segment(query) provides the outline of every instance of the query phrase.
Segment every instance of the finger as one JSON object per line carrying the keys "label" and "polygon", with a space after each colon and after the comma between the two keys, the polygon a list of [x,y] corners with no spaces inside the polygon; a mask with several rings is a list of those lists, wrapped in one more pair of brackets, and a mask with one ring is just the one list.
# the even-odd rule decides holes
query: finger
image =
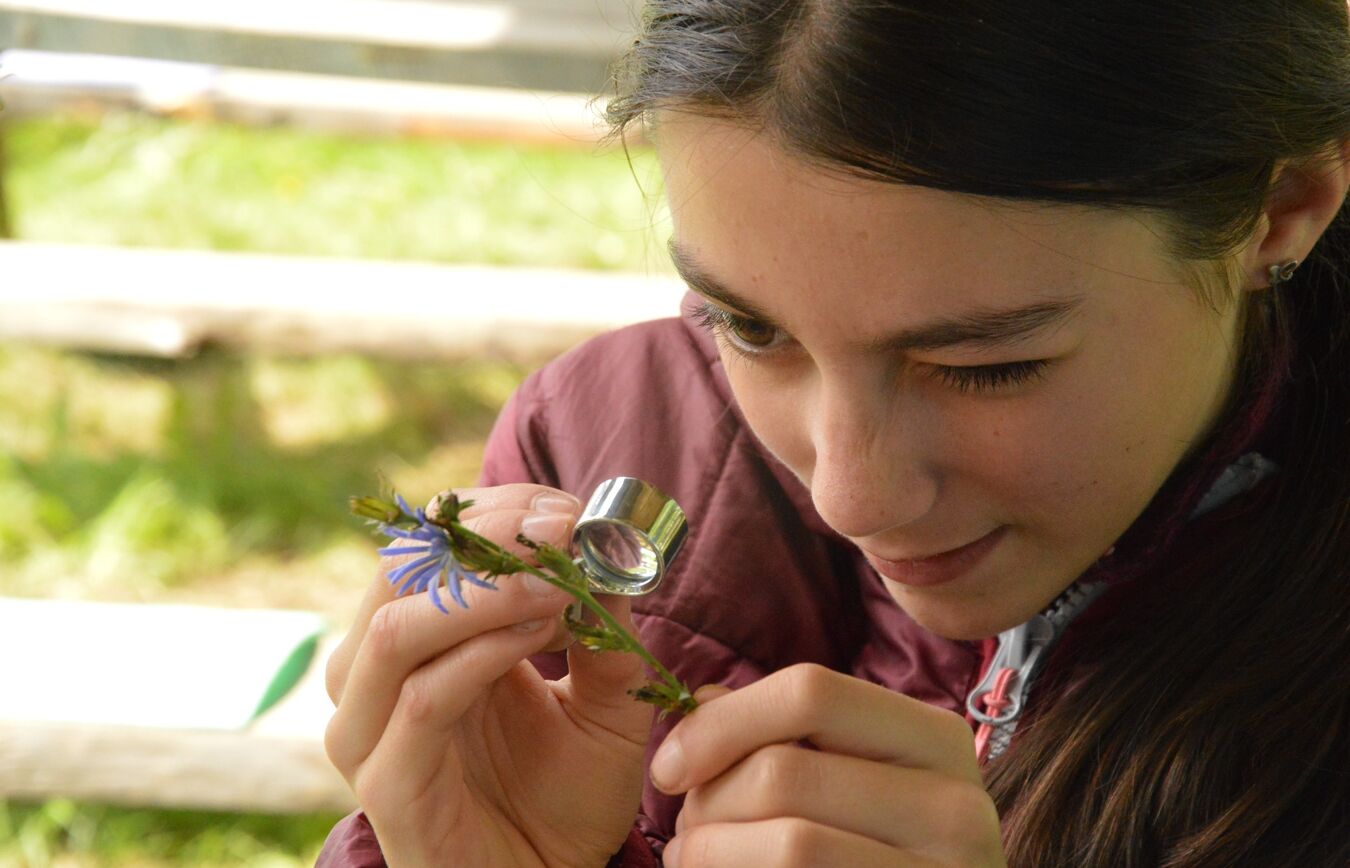
{"label": "finger", "polygon": [[[389,601],[374,614],[352,664],[343,693],[331,723],[334,732],[342,736],[329,746],[331,758],[353,767],[374,748],[395,706],[403,682],[423,664],[475,636],[525,620],[540,618],[556,619],[571,598],[566,593],[547,585],[534,586],[513,577],[502,577],[495,590],[469,585],[465,590],[469,609],[453,609],[449,615],[438,610],[423,594]],[[538,644],[546,643],[551,631],[544,629]]]}
{"label": "finger", "polygon": [[800,868],[804,866],[866,868],[942,868],[941,864],[915,854],[907,854],[864,836],[796,818],[779,818],[755,823],[733,823],[698,826],[671,839],[663,853],[663,864],[668,868],[739,868],[750,864],[760,868]]}
{"label": "finger", "polygon": [[569,649],[575,643],[575,639],[567,626],[564,617],[559,617],[555,622],[552,629],[552,639],[543,647],[542,652],[547,653],[555,653]]}
{"label": "finger", "polygon": [[440,503],[451,493],[455,494],[461,503],[471,501],[471,505],[460,512],[461,520],[499,510],[529,510],[545,512],[561,512],[579,515],[582,508],[580,501],[571,494],[551,487],[530,483],[513,483],[498,486],[461,488],[444,491],[433,497],[426,507],[427,515],[435,515]]}
{"label": "finger", "polygon": [[538,564],[533,550],[516,539],[521,534],[536,544],[547,544],[565,551],[569,546],[576,515],[565,512],[547,512],[513,509],[499,509],[463,518],[462,523],[466,528],[498,544],[505,550],[531,564]]}
{"label": "finger", "polygon": [[364,810],[382,814],[384,824],[406,822],[420,811],[419,798],[428,798],[442,810],[453,808],[443,800],[457,792],[456,788],[432,788],[438,775],[452,781],[462,778],[462,766],[450,749],[451,735],[466,710],[491,685],[538,650],[549,634],[542,619],[508,626],[473,637],[422,666],[398,685],[397,703],[370,754],[353,764],[347,757],[339,768],[350,782]]}
{"label": "finger", "polygon": [[798,663],[722,697],[683,719],[668,736],[650,766],[654,782],[667,793],[678,793],[711,779],[762,746],[805,739],[823,750],[905,766],[932,770],[977,783],[981,780],[970,727],[957,715],[882,687],[817,665]]}
{"label": "finger", "polygon": [[708,684],[698,687],[694,692],[694,698],[700,705],[704,705],[720,697],[728,694],[732,692],[732,688],[719,684]]}
{"label": "finger", "polygon": [[[507,516],[496,515],[484,505],[477,505],[463,515],[465,526],[522,557],[530,555],[529,550],[516,542],[515,537],[528,525],[532,537],[559,547],[566,546],[579,506],[572,512],[575,499],[555,489],[533,485],[512,485],[461,491],[477,494],[486,500],[523,504],[526,508],[513,508]],[[325,674],[327,692],[335,705],[339,702],[352,664],[376,611],[397,596],[397,587],[389,582],[387,576],[393,569],[418,557],[415,553],[382,558],[380,576],[367,588],[348,633],[330,655]],[[561,515],[571,518],[561,522],[547,517]],[[498,489],[512,489],[499,496]],[[536,515],[541,517],[527,521],[528,517]],[[533,509],[534,504],[544,508]],[[411,548],[414,541],[407,541]]]}
{"label": "finger", "polygon": [[932,771],[906,768],[845,755],[809,750],[787,745],[775,745],[759,749],[717,778],[688,792],[677,822],[676,833],[703,824],[752,822],[780,817],[795,817],[862,835],[891,846],[916,850],[959,864],[969,864],[998,844],[999,821],[994,804],[982,786]]}
{"label": "finger", "polygon": [[[655,710],[651,705],[634,700],[627,692],[643,685],[646,681],[642,659],[637,654],[611,651],[595,652],[576,642],[568,651],[568,673],[564,683],[577,712],[587,719],[602,720],[607,727],[620,730],[628,737],[646,740]],[[637,636],[637,631],[631,616],[630,598],[619,595],[601,595],[596,598],[630,635]]]}

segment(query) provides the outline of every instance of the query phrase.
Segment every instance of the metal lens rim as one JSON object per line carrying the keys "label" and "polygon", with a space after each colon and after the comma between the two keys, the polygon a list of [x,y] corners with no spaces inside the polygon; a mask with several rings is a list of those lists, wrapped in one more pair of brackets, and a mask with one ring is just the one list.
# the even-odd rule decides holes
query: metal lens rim
{"label": "metal lens rim", "polygon": [[[580,522],[573,531],[585,572],[596,589],[605,593],[637,596],[648,593],[660,583],[665,570],[665,561],[662,553],[645,532],[630,522],[608,516],[596,516]],[[594,552],[590,544],[590,529],[602,526],[618,526],[631,533],[645,550],[651,553],[656,563],[656,569],[653,575],[640,579],[619,575],[605,565],[601,557]]]}

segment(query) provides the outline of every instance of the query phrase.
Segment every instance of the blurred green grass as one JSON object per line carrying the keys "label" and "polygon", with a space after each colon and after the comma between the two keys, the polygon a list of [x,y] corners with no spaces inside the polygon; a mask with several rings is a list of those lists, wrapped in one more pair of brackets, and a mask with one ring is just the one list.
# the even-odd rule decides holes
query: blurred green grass
{"label": "blurred green grass", "polygon": [[670,268],[651,231],[669,223],[658,201],[659,171],[649,149],[561,148],[423,139],[355,138],[283,128],[253,128],[113,112],[97,120],[74,116],[22,119],[11,123],[6,133],[10,162],[9,186],[17,236],[30,240],[523,265],[650,271]]}
{"label": "blurred green grass", "polygon": [[473,484],[484,440],[501,405],[527,370],[508,362],[420,363],[388,361],[347,354],[302,358],[233,354],[210,349],[190,360],[172,362],[0,346],[0,564],[0,592],[8,595],[153,600],[164,592],[208,578],[247,558],[273,561],[278,567],[345,543],[370,542],[366,530],[346,514],[346,495],[378,489],[380,472],[412,497],[426,497],[443,487]]}
{"label": "blurred green grass", "polygon": [[[484,439],[503,402],[529,368],[491,359],[463,363],[401,362],[351,355],[290,357],[209,349],[193,359],[165,361],[0,344],[0,595],[310,607],[343,624],[374,574],[373,539],[345,510],[346,495],[376,489],[384,477],[416,502],[444,487],[470,485],[477,475]],[[658,242],[667,221],[654,205],[657,177],[650,152],[613,152],[422,140],[361,139],[283,129],[255,129],[114,113],[97,118],[71,116],[21,120],[6,127],[10,192],[18,238],[28,240],[647,271],[669,268]],[[56,799],[40,804],[0,803],[0,866],[310,865],[336,816],[283,817],[115,808]]]}
{"label": "blurred green grass", "polygon": [[313,865],[327,835],[341,815],[317,814],[292,817],[181,810],[148,811],[78,803],[65,799],[53,799],[41,804],[0,802],[0,867],[51,868],[58,866],[136,866],[142,868],[253,866],[257,868],[289,868]]}

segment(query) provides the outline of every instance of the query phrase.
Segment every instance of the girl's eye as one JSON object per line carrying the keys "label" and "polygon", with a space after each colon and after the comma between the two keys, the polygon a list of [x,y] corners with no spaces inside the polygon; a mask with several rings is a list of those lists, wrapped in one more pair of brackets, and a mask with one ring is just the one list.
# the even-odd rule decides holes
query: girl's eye
{"label": "girl's eye", "polygon": [[696,322],[702,327],[727,339],[733,349],[746,355],[761,354],[774,349],[780,337],[777,329],[760,321],[739,316],[704,301],[692,314]]}
{"label": "girl's eye", "polygon": [[[1050,364],[1049,360],[1029,360],[1009,363],[972,366],[931,365],[930,369],[945,384],[963,394],[994,392],[1037,380],[1043,377]],[[700,326],[725,339],[734,351],[745,357],[762,358],[779,349],[783,337],[777,329],[760,321],[739,316],[706,301],[693,311],[692,316]]]}
{"label": "girl's eye", "polygon": [[1043,377],[1050,363],[1045,360],[1030,360],[1002,364],[974,366],[934,366],[935,373],[943,382],[962,393],[994,391],[1037,380]]}

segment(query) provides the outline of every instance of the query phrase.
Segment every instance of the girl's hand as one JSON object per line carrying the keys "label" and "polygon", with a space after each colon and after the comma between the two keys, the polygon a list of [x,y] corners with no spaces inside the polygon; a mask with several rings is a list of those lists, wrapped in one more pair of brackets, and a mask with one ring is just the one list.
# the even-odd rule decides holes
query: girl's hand
{"label": "girl's hand", "polygon": [[[999,817],[981,782],[971,729],[960,716],[867,682],[819,666],[803,664],[784,669],[734,692],[706,686],[696,694],[702,705],[674,728],[651,763],[653,781],[669,794],[688,792],[673,838],[663,853],[666,868],[825,866],[864,868],[900,866],[1003,866]],[[818,750],[796,744],[803,739]]]}
{"label": "girl's hand", "polygon": [[[529,866],[597,866],[619,849],[632,826],[640,802],[644,754],[655,710],[625,694],[645,681],[640,660],[632,654],[590,652],[577,643],[568,651],[570,674],[559,682],[546,682],[525,658],[558,642],[561,613],[573,597],[526,575],[500,577],[496,591],[465,584],[468,609],[441,613],[424,594],[396,598],[390,582],[382,574],[368,591],[353,627],[329,660],[326,686],[337,708],[324,737],[328,757],[354,790],[390,865]],[[571,495],[541,486],[522,484],[456,492],[474,504],[459,514],[465,526],[528,559],[529,552],[514,541],[517,534],[565,548],[581,506]],[[604,605],[632,631],[626,598],[607,598]],[[382,561],[384,573],[410,558],[406,556]]]}

